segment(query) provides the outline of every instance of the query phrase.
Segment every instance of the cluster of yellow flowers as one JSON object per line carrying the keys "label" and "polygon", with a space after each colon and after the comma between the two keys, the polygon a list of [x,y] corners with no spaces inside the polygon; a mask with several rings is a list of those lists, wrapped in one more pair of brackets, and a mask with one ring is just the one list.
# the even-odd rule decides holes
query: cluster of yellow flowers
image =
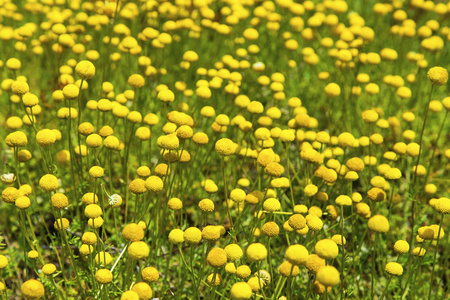
{"label": "cluster of yellow flowers", "polygon": [[[428,1],[348,2],[343,0],[303,1],[134,1],[0,0],[0,60],[2,115],[0,136],[4,141],[0,214],[0,237],[5,236],[6,250],[0,242],[0,296],[33,299],[140,299],[167,298],[297,299],[326,295],[341,299],[353,293],[358,298],[376,297],[403,297],[409,292],[424,298],[444,294],[445,273],[434,266],[448,267],[448,232],[450,206],[448,178],[450,154],[447,119],[450,103],[445,42],[450,41],[449,3]],[[430,285],[422,288],[411,284],[415,280],[428,280]],[[388,288],[391,280],[398,280],[399,292]],[[388,280],[382,289],[377,282],[382,276]]]}

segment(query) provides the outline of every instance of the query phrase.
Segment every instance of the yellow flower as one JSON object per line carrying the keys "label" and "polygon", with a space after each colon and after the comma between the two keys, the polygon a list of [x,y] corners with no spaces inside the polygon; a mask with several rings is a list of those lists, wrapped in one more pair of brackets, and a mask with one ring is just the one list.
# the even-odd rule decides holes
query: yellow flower
{"label": "yellow flower", "polygon": [[200,242],[202,238],[202,232],[196,227],[190,227],[186,229],[183,234],[184,240],[185,241],[190,244],[192,245],[200,243]]}
{"label": "yellow flower", "polygon": [[389,223],[389,222],[385,216],[381,215],[375,215],[370,218],[368,222],[368,226],[370,230],[376,232],[380,233],[384,233],[388,232],[390,228]]}
{"label": "yellow flower", "polygon": [[142,240],[144,237],[144,231],[138,224],[134,223],[129,223],[131,224],[126,225],[122,231],[122,236],[127,240],[133,242]]}
{"label": "yellow flower", "polygon": [[159,278],[159,273],[157,269],[153,267],[147,267],[142,270],[142,279],[148,282],[156,282]]}
{"label": "yellow flower", "polygon": [[25,95],[28,91],[29,93],[29,87],[26,81],[17,80],[13,82],[11,86],[11,90],[14,94],[21,95]]}
{"label": "yellow flower", "polygon": [[252,262],[255,262],[264,260],[267,256],[267,250],[265,246],[263,244],[259,243],[253,243],[249,245],[246,251],[246,255],[248,260]]}
{"label": "yellow flower", "polygon": [[329,83],[325,88],[325,92],[328,97],[332,98],[336,97],[340,95],[341,91],[340,86],[335,83]]}
{"label": "yellow flower", "polygon": [[179,148],[179,140],[176,134],[172,133],[172,134],[165,135],[158,137],[157,141],[157,145],[162,148],[164,149],[171,150],[175,150]]}
{"label": "yellow flower", "polygon": [[138,295],[140,300],[148,300],[152,299],[153,295],[153,291],[152,289],[147,283],[143,282],[138,282],[140,283],[136,283],[132,288],[132,291],[136,292]]}
{"label": "yellow flower", "polygon": [[204,212],[210,212],[214,211],[215,206],[213,201],[209,199],[204,199],[200,201],[198,205],[201,211],[202,210]]}
{"label": "yellow flower", "polygon": [[145,84],[145,80],[143,76],[139,74],[132,74],[128,79],[128,84],[133,87],[136,88],[140,88],[144,86]]}
{"label": "yellow flower", "polygon": [[76,99],[79,95],[79,93],[80,89],[74,84],[67,84],[63,89],[63,94],[65,98],[65,99],[72,100]]}
{"label": "yellow flower", "polygon": [[338,284],[340,280],[340,275],[336,268],[332,266],[323,266],[317,273],[317,280],[322,284],[325,286],[334,286]]}
{"label": "yellow flower", "polygon": [[155,192],[160,192],[163,188],[163,182],[161,178],[157,176],[149,176],[145,181],[145,186],[147,190]]}
{"label": "yellow flower", "polygon": [[137,178],[130,182],[128,189],[129,187],[130,192],[137,195],[145,193],[147,191],[146,186],[146,181],[140,178]]}
{"label": "yellow flower", "polygon": [[165,102],[172,102],[175,100],[175,96],[173,92],[172,91],[168,89],[165,89],[158,92],[157,97],[160,101]]}
{"label": "yellow flower", "polygon": [[215,145],[215,149],[218,154],[222,156],[229,156],[234,154],[236,150],[236,147],[232,140],[231,140],[227,138],[223,138],[219,140],[218,140]]}
{"label": "yellow flower", "polygon": [[49,264],[45,264],[42,268],[42,272],[46,275],[52,275],[55,271],[56,273],[56,266],[54,264],[50,263]]}
{"label": "yellow flower", "polygon": [[315,246],[315,250],[316,254],[325,259],[332,259],[336,258],[339,252],[338,246],[337,245],[333,240],[329,239],[323,239],[319,241],[318,241]]}
{"label": "yellow flower", "polygon": [[96,70],[94,64],[91,62],[87,60],[82,60],[77,64],[75,68],[75,72],[81,79],[88,80],[92,78],[95,74]]}
{"label": "yellow flower", "polygon": [[109,269],[100,269],[95,273],[95,277],[96,281],[102,284],[106,284],[112,282],[113,278],[113,275]]}
{"label": "yellow flower", "polygon": [[395,262],[388,262],[385,267],[386,272],[391,275],[395,276],[399,276],[402,275],[403,271],[403,268],[399,263]]}
{"label": "yellow flower", "polygon": [[295,230],[303,229],[306,225],[306,221],[302,214],[293,214],[288,220],[289,225]]}
{"label": "yellow flower", "polygon": [[325,259],[322,258],[316,254],[309,254],[309,255],[305,264],[307,269],[314,274],[318,272],[318,270],[326,265],[326,263]]}
{"label": "yellow flower", "polygon": [[15,132],[8,134],[8,135],[5,140],[6,144],[10,147],[21,147],[26,146],[28,141],[27,137],[24,132],[20,131],[15,131]]}
{"label": "yellow flower", "polygon": [[150,251],[149,247],[145,242],[141,241],[135,241],[137,242],[132,242],[128,248],[128,254],[131,259],[136,260],[145,260],[149,255],[149,251]]}
{"label": "yellow flower", "polygon": [[69,227],[70,223],[68,219],[64,218],[60,219],[57,219],[54,223],[54,225],[55,229],[60,230],[65,230]]}
{"label": "yellow flower", "polygon": [[183,230],[179,229],[173,229],[169,234],[168,238],[171,243],[176,244],[180,244],[184,242],[184,234]]}
{"label": "yellow flower", "polygon": [[253,293],[251,287],[248,283],[244,282],[237,282],[236,284],[235,282],[231,288],[231,297],[232,299],[241,300],[247,300],[251,298]]}
{"label": "yellow flower", "polygon": [[90,218],[94,218],[94,219],[101,216],[102,214],[102,209],[99,205],[95,204],[89,204],[85,209],[85,213],[86,217]]}
{"label": "yellow flower", "polygon": [[0,255],[0,270],[5,268],[8,264],[8,261],[7,257],[3,256],[5,255]]}
{"label": "yellow flower", "polygon": [[279,211],[281,208],[281,204],[278,199],[274,198],[270,198],[266,200],[265,200],[263,204],[264,211],[265,210],[271,212]]}
{"label": "yellow flower", "polygon": [[42,176],[40,180],[39,181],[39,185],[41,188],[42,189],[47,192],[55,191],[59,186],[59,184],[58,180],[55,175],[49,174],[45,174],[47,175]]}
{"label": "yellow flower", "polygon": [[27,280],[29,281],[24,282],[21,288],[22,296],[23,296],[27,299],[40,299],[44,297],[45,293],[45,289],[43,284],[39,281],[34,279]]}
{"label": "yellow flower", "polygon": [[221,248],[213,248],[208,254],[206,259],[208,264],[215,268],[218,268],[224,266],[227,262],[227,254],[225,250]]}
{"label": "yellow flower", "polygon": [[[28,92],[22,96],[22,101],[24,105],[24,106],[29,107],[33,107],[39,104],[39,100],[37,96],[31,93]],[[34,114],[34,111],[33,112]]]}
{"label": "yellow flower", "polygon": [[169,208],[170,209],[175,211],[181,209],[183,206],[183,202],[178,198],[171,198],[168,202],[167,204]]}
{"label": "yellow flower", "polygon": [[130,291],[125,291],[122,295],[120,299],[121,300],[140,300],[139,295],[139,294],[132,290],[128,290]]}
{"label": "yellow flower", "polygon": [[288,261],[284,261],[279,267],[279,273],[284,277],[294,277],[298,275],[300,271],[299,267],[295,265],[293,265]]}
{"label": "yellow flower", "polygon": [[274,237],[278,235],[279,233],[279,227],[275,222],[271,221],[270,222],[266,222],[262,227],[261,230],[263,234],[269,237]]}
{"label": "yellow flower", "polygon": [[303,265],[307,262],[309,253],[308,254],[308,250],[305,247],[301,245],[296,244],[288,247],[285,253],[285,257],[291,264],[296,265]]}
{"label": "yellow flower", "polygon": [[441,67],[432,67],[427,73],[427,75],[428,79],[435,85],[440,86],[445,85],[448,79],[448,71],[445,69]]}
{"label": "yellow flower", "polygon": [[243,254],[242,248],[239,245],[235,244],[229,244],[223,249],[226,251],[228,260],[233,262],[241,258]]}
{"label": "yellow flower", "polygon": [[22,210],[28,208],[31,204],[30,198],[26,196],[21,196],[16,199],[15,204],[16,207]]}
{"label": "yellow flower", "polygon": [[410,247],[408,242],[404,240],[399,240],[395,242],[394,247],[394,251],[399,254],[405,254],[409,252]]}
{"label": "yellow flower", "polygon": [[450,212],[450,199],[445,197],[441,197],[436,201],[435,208],[439,213],[445,214],[449,214]]}

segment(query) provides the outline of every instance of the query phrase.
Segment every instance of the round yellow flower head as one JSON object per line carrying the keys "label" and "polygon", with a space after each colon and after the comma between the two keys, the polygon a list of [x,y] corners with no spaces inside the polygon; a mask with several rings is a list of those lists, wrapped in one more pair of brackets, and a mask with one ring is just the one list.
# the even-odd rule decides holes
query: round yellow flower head
{"label": "round yellow flower head", "polygon": [[42,268],[42,270],[43,274],[47,275],[51,275],[56,272],[56,266],[54,264],[50,263],[49,264],[45,264]]}
{"label": "round yellow flower head", "polygon": [[385,216],[381,215],[375,215],[371,217],[368,222],[368,226],[370,230],[379,233],[384,233],[388,232],[390,228],[389,223],[389,222]]}
{"label": "round yellow flower head", "polygon": [[26,298],[27,299],[40,299],[44,297],[45,293],[45,289],[43,284],[39,281],[34,279],[27,280],[29,281],[24,282],[21,288],[22,296]]}
{"label": "round yellow flower head", "polygon": [[165,135],[158,137],[157,141],[157,145],[162,148],[164,149],[171,150],[175,150],[179,148],[179,139],[176,134],[172,133],[172,134]]}
{"label": "round yellow flower head", "polygon": [[19,70],[22,66],[22,64],[20,60],[16,58],[9,58],[6,62],[6,67],[11,70]]}
{"label": "round yellow flower head", "polygon": [[394,276],[398,276],[402,275],[403,271],[403,268],[399,263],[395,262],[388,262],[385,267],[386,272],[390,275]]}
{"label": "round yellow flower head", "polygon": [[267,222],[261,227],[261,231],[264,235],[269,237],[273,237],[277,236],[280,232],[280,228],[277,223],[273,222]]}
{"label": "round yellow flower head", "polygon": [[80,91],[79,87],[74,84],[67,84],[63,89],[63,94],[65,99],[72,100],[76,99],[79,95],[79,91]]}
{"label": "round yellow flower head", "polygon": [[43,147],[47,147],[55,143],[56,139],[55,135],[53,131],[49,129],[45,129],[38,131],[36,135],[36,141],[39,146]]}
{"label": "round yellow flower head", "polygon": [[0,255],[0,270],[6,268],[7,264],[8,266],[8,261],[7,257],[3,256],[5,255]]}
{"label": "round yellow flower head", "polygon": [[218,140],[215,145],[215,149],[218,154],[222,156],[229,156],[234,154],[236,150],[236,147],[233,141],[227,138],[223,138],[219,140]]}
{"label": "round yellow flower head", "polygon": [[162,89],[164,90],[159,91],[157,95],[157,97],[160,101],[165,102],[172,102],[175,100],[175,96],[173,92],[171,90],[167,89]]}
{"label": "round yellow flower head", "polygon": [[448,79],[448,71],[445,69],[441,67],[432,67],[427,73],[427,75],[428,79],[435,85],[440,86],[445,85]]}
{"label": "round yellow flower head", "polygon": [[[22,96],[22,100],[23,104],[27,107],[33,107],[39,104],[39,98],[35,95],[31,93],[28,92]],[[33,112],[34,114],[34,111]]]}
{"label": "round yellow flower head", "polygon": [[394,247],[394,251],[399,254],[405,254],[409,252],[410,247],[408,242],[404,240],[399,240],[395,242]]}
{"label": "round yellow flower head", "polygon": [[337,97],[340,95],[341,91],[340,86],[335,83],[329,83],[325,88],[325,92],[328,97],[332,98]]}
{"label": "round yellow flower head", "polygon": [[337,205],[344,206],[350,206],[352,205],[352,201],[350,197],[346,195],[341,195],[337,197],[335,201]]}
{"label": "round yellow flower head", "polygon": [[265,210],[271,212],[279,211],[281,208],[281,204],[279,200],[275,198],[270,198],[266,200],[265,200],[263,204],[264,211]]}
{"label": "round yellow flower head", "polygon": [[304,265],[308,260],[308,255],[309,255],[308,251],[305,247],[301,245],[296,244],[288,247],[285,253],[285,257],[291,264],[296,265]]}
{"label": "round yellow flower head", "polygon": [[434,206],[437,212],[444,214],[450,214],[450,199],[445,197],[440,197],[436,202],[435,206]]}
{"label": "round yellow flower head", "polygon": [[208,199],[202,199],[199,203],[198,205],[201,211],[206,212],[210,212],[214,211],[215,207],[214,202],[212,200]]}
{"label": "round yellow flower head", "polygon": [[169,208],[170,209],[175,211],[181,209],[183,206],[183,202],[178,198],[170,198],[167,204]]}
{"label": "round yellow flower head", "polygon": [[102,214],[102,209],[99,205],[95,204],[88,204],[85,209],[85,213],[86,217],[90,218],[94,218],[94,219],[101,216]]}
{"label": "round yellow flower head", "polygon": [[31,205],[31,201],[29,197],[25,196],[20,196],[22,197],[18,197],[15,202],[15,206],[21,210],[26,209]]}
{"label": "round yellow flower head", "polygon": [[95,67],[93,63],[87,60],[83,60],[78,63],[75,68],[75,72],[77,75],[79,77],[84,80],[88,80],[94,77],[96,71]]}
{"label": "round yellow flower head", "polygon": [[122,295],[120,299],[121,300],[140,300],[139,295],[138,293],[132,290],[128,290],[130,291],[125,291]]}
{"label": "round yellow flower head", "polygon": [[336,268],[332,266],[323,266],[317,273],[317,280],[322,284],[325,286],[333,286],[337,285],[340,281],[340,275]]}
{"label": "round yellow flower head", "polygon": [[136,260],[145,260],[149,255],[150,250],[149,247],[145,242],[141,241],[135,241],[137,242],[132,242],[128,248],[128,254],[131,259]]}
{"label": "round yellow flower head", "polygon": [[126,225],[122,231],[122,236],[127,240],[133,242],[142,240],[144,237],[144,230],[138,224],[134,223],[129,223],[131,224]]}
{"label": "round yellow flower head", "polygon": [[59,184],[58,180],[55,175],[49,174],[45,174],[47,175],[42,176],[40,180],[39,181],[39,185],[41,188],[42,189],[47,192],[55,191],[59,186]]}
{"label": "round yellow flower head", "polygon": [[322,258],[316,254],[310,254],[305,264],[307,269],[312,273],[316,274],[320,269],[326,265],[326,260]]}
{"label": "round yellow flower head", "polygon": [[299,230],[305,228],[306,226],[306,221],[302,214],[293,214],[288,220],[289,225],[295,230]]}
{"label": "round yellow flower head", "polygon": [[142,270],[142,278],[147,282],[156,282],[159,278],[159,273],[157,269],[153,267],[147,267]]}
{"label": "round yellow flower head", "polygon": [[112,282],[113,279],[113,275],[111,271],[107,269],[99,269],[95,274],[95,278],[98,283],[105,284]]}
{"label": "round yellow flower head", "polygon": [[11,86],[11,90],[14,94],[19,95],[24,95],[29,92],[29,87],[27,83],[27,82],[21,80],[17,80],[13,82]]}
{"label": "round yellow flower head", "polygon": [[236,284],[235,282],[231,288],[231,297],[232,299],[241,300],[247,300],[251,298],[253,293],[251,286],[248,283],[244,282],[237,282]]}
{"label": "round yellow flower head", "polygon": [[216,268],[218,268],[226,265],[227,261],[227,254],[225,250],[221,248],[214,248],[208,253],[207,258],[207,263],[213,267]]}
{"label": "round yellow flower head", "polygon": [[162,179],[160,177],[156,176],[149,176],[145,181],[145,186],[147,190],[154,192],[159,192],[164,188],[164,184]]}
{"label": "round yellow flower head", "polygon": [[85,232],[82,236],[82,242],[85,244],[89,245],[93,245],[97,243],[97,235],[93,232]]}
{"label": "round yellow flower head", "polygon": [[286,277],[294,277],[298,275],[300,271],[299,267],[295,265],[293,265],[288,261],[284,261],[279,267],[279,269],[278,269],[281,276]]}
{"label": "round yellow flower head", "polygon": [[260,261],[264,260],[267,256],[267,250],[265,246],[263,244],[259,243],[254,243],[249,245],[246,251],[246,255],[248,260],[254,262]]}
{"label": "round yellow flower head", "polygon": [[23,147],[27,145],[28,141],[27,137],[24,132],[20,131],[16,131],[7,135],[5,142],[9,147]]}
{"label": "round yellow flower head", "polygon": [[128,84],[133,87],[136,88],[140,88],[144,86],[145,84],[145,80],[143,76],[139,74],[132,74],[128,79]]}
{"label": "round yellow flower head", "polygon": [[184,242],[184,234],[183,230],[179,229],[173,229],[169,234],[168,238],[171,243],[176,244],[180,244]]}
{"label": "round yellow flower head", "polygon": [[68,219],[64,218],[60,219],[57,219],[54,223],[54,225],[55,229],[60,230],[65,230],[69,227],[70,223],[70,221]]}
{"label": "round yellow flower head", "polygon": [[219,240],[220,236],[221,236],[220,231],[220,230],[217,226],[209,225],[202,229],[202,238],[208,241],[215,241]]}
{"label": "round yellow flower head", "polygon": [[324,259],[333,259],[338,256],[339,250],[337,245],[333,240],[329,239],[323,239],[319,241],[318,241],[315,246],[315,251],[318,256]]}
{"label": "round yellow flower head", "polygon": [[130,192],[137,195],[145,193],[147,191],[146,187],[145,182],[144,180],[140,178],[136,178],[130,182],[129,187]]}
{"label": "round yellow flower head", "polygon": [[140,283],[136,283],[132,288],[132,291],[136,292],[138,294],[139,298],[139,299],[148,300],[152,299],[153,295],[153,291],[152,289],[147,283],[143,282],[138,282]]}
{"label": "round yellow flower head", "polygon": [[352,147],[354,143],[355,139],[353,135],[352,134],[348,132],[343,132],[345,133],[341,133],[338,137],[338,142],[341,147]]}
{"label": "round yellow flower head", "polygon": [[228,261],[232,261],[233,262],[241,258],[243,254],[242,248],[239,245],[235,244],[228,244],[224,249],[226,252]]}
{"label": "round yellow flower head", "polygon": [[196,244],[200,243],[200,242],[202,238],[202,234],[201,230],[196,227],[190,227],[186,229],[183,234],[184,240],[185,241],[188,243],[193,245]]}

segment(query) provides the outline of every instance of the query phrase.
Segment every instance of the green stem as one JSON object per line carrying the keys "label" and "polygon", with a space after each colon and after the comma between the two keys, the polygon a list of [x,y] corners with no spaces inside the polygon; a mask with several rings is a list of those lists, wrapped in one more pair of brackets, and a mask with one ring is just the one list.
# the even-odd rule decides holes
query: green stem
{"label": "green stem", "polygon": [[[441,217],[437,238],[434,256],[432,266],[432,272],[430,280],[429,289],[428,299],[431,299],[432,290],[434,278],[435,270],[435,266],[438,250],[439,246],[440,236],[442,226],[444,217],[444,215],[442,212]],[[438,285],[435,286],[438,288]]]}

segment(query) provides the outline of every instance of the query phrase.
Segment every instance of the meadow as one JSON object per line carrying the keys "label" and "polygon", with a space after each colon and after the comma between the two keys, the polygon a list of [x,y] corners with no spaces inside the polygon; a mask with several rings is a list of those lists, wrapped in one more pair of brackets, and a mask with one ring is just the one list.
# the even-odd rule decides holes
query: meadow
{"label": "meadow", "polygon": [[201,299],[278,300],[311,299],[448,299],[450,292],[450,198],[450,88],[447,71],[450,67],[450,1],[240,0],[111,0],[0,0],[0,150],[2,158],[0,192],[0,299],[73,299],[94,300]]}

